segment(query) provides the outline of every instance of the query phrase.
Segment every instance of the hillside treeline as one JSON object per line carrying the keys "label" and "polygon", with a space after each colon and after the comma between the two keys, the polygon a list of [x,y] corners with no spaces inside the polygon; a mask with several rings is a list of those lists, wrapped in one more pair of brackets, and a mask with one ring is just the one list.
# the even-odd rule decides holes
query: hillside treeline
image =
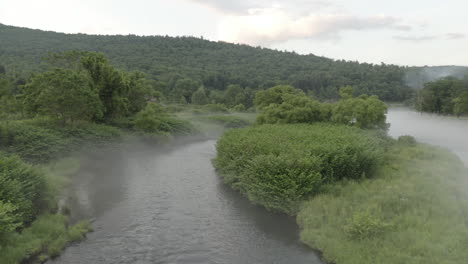
{"label": "hillside treeline", "polygon": [[192,103],[192,94],[202,86],[210,102],[219,103],[231,103],[232,97],[227,97],[225,91],[232,85],[243,92],[235,99],[248,108],[253,105],[252,100],[255,91],[283,84],[290,85],[320,99],[335,99],[339,97],[338,89],[349,84],[355,88],[355,95],[367,94],[376,95],[387,101],[402,101],[411,97],[413,91],[404,83],[405,68],[383,64],[379,65],[332,59],[310,55],[300,55],[295,53],[221,42],[215,42],[193,37],[143,36],[130,35],[126,36],[100,36],[80,34],[66,34],[0,25],[0,65],[20,82],[29,76],[31,72],[47,70],[47,64],[41,60],[51,52],[60,52],[72,50],[103,52],[112,64],[123,70],[138,70],[147,74],[148,78],[154,81],[153,85],[164,95],[174,102]]}

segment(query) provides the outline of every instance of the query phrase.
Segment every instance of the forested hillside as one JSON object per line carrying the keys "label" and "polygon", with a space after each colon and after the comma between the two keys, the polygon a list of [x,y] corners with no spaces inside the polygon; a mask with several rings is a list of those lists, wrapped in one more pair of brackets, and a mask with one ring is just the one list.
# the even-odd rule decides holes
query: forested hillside
{"label": "forested hillside", "polygon": [[303,55],[257,47],[209,41],[200,38],[188,37],[148,36],[144,37],[132,35],[124,36],[102,36],[79,34],[66,34],[8,26],[0,24],[0,70],[4,71],[18,79],[27,79],[32,72],[46,70],[49,65],[42,60],[48,53],[72,50],[95,51],[104,53],[116,67],[125,70],[139,70],[147,74],[148,78],[156,80],[153,84],[155,88],[174,101],[178,101],[182,97],[187,103],[191,103],[192,94],[202,86],[212,102],[222,103],[223,92],[231,85],[236,85],[237,89],[241,87],[246,107],[253,103],[250,99],[255,91],[281,84],[288,84],[320,99],[334,99],[339,97],[338,92],[342,86],[352,85],[357,96],[363,94],[378,95],[381,99],[389,101],[401,101],[411,97],[412,91],[405,83],[405,68],[384,64],[378,65],[329,59],[312,55]]}

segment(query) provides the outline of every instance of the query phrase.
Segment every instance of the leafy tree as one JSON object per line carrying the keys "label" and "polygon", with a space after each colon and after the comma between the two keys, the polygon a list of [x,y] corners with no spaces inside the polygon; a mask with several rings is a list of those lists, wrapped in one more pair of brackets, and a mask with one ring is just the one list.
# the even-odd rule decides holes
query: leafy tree
{"label": "leafy tree", "polygon": [[207,95],[206,94],[205,88],[202,86],[200,86],[192,95],[192,104],[199,105],[204,105],[209,103],[209,99]]}
{"label": "leafy tree", "polygon": [[254,98],[255,106],[260,110],[272,104],[276,104],[278,105],[282,103],[283,103],[284,98],[282,97],[286,94],[303,94],[300,90],[296,90],[294,87],[287,85],[280,85],[268,89],[263,91],[260,91],[255,94],[255,100]]}
{"label": "leafy tree", "polygon": [[136,71],[130,73],[124,74],[124,82],[127,87],[126,89],[127,93],[126,95],[128,102],[128,113],[132,115],[142,110],[146,105],[148,101],[154,97],[159,99],[161,97],[161,93],[152,90],[152,87],[150,83],[146,78],[144,73]]}
{"label": "leafy tree", "polygon": [[58,69],[34,76],[24,89],[25,95],[25,109],[31,114],[39,113],[52,116],[65,122],[69,121],[73,122],[76,120],[89,120],[102,117],[103,113],[103,106],[99,98],[98,90],[92,84],[88,76],[82,72],[77,72],[69,70]]}
{"label": "leafy tree", "polygon": [[128,111],[128,100],[127,96],[129,92],[129,86],[124,82],[125,77],[123,73],[113,68],[102,53],[91,53],[81,58],[82,65],[88,73],[99,92],[99,97],[103,105],[104,109],[102,117],[103,120],[107,120],[127,115]]}
{"label": "leafy tree", "polygon": [[180,98],[183,97],[187,104],[191,104],[192,102],[192,95],[200,85],[197,82],[187,78],[183,78],[185,79],[180,79],[176,81],[172,94],[173,97],[179,99],[180,102]]}
{"label": "leafy tree", "polygon": [[163,117],[167,116],[164,110],[159,104],[153,103],[149,103],[146,107],[135,116],[135,127],[141,131],[149,133],[153,133],[157,132],[161,130],[162,120]]}
{"label": "leafy tree", "polygon": [[459,116],[464,115],[468,115],[468,92],[462,92],[457,98],[453,99],[454,110],[453,111],[455,115],[459,117]]}

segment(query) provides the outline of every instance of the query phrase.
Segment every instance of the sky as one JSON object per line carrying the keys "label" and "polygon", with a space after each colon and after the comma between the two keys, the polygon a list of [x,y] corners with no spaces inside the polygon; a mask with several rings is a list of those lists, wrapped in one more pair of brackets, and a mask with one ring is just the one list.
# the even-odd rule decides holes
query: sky
{"label": "sky", "polygon": [[187,35],[201,37],[211,40],[247,44],[281,50],[295,51],[301,54],[313,54],[331,58],[373,63],[381,63],[416,66],[431,65],[468,65],[468,19],[466,15],[468,8],[468,1],[464,0],[307,0],[272,1],[268,0],[119,0],[0,0],[0,23],[17,26],[68,33],[109,34],[164,35],[174,36]]}

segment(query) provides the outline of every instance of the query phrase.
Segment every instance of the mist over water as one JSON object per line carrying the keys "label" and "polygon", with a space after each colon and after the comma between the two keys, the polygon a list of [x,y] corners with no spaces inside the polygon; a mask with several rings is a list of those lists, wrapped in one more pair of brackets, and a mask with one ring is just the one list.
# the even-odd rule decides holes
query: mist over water
{"label": "mist over water", "polygon": [[468,119],[460,119],[453,117],[442,116],[416,112],[408,108],[402,107],[396,107],[394,108],[390,108],[387,117],[387,122],[391,124],[389,132],[391,136],[396,138],[403,135],[410,135],[415,137],[418,141],[447,148],[458,155],[463,162],[468,166]]}
{"label": "mist over water", "polygon": [[300,244],[298,235],[299,231],[294,218],[268,212],[262,208],[255,206],[222,183],[211,164],[211,159],[215,157],[215,140],[208,140],[165,149],[139,145],[117,151],[95,153],[89,156],[76,180],[78,197],[75,207],[80,208],[80,216],[95,217],[95,232],[89,234],[87,239],[66,249],[63,255],[50,263],[228,263],[321,263],[318,258],[311,250]]}

